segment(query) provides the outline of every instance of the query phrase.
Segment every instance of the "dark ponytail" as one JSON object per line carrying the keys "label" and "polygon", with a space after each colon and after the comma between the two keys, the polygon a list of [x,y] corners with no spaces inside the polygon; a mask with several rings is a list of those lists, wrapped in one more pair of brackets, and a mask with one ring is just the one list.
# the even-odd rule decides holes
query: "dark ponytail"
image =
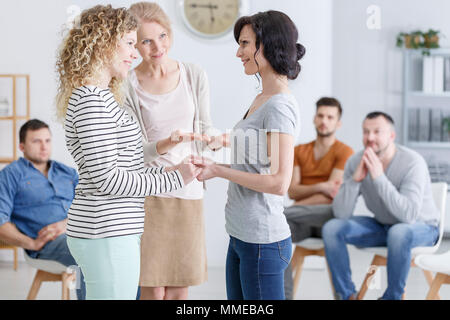
{"label": "dark ponytail", "polygon": [[306,51],[305,47],[302,44],[298,43],[296,44],[297,50],[297,60],[301,60],[304,55],[305,55]]}

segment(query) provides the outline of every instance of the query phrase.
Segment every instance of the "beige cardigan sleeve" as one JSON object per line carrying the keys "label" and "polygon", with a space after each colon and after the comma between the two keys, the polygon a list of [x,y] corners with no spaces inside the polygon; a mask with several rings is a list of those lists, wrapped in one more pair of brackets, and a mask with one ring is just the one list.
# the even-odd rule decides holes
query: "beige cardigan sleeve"
{"label": "beige cardigan sleeve", "polygon": [[143,138],[144,162],[150,162],[159,157],[160,155],[157,151],[157,141],[149,142],[146,132],[141,112],[140,110],[139,99],[133,86],[130,80],[130,74],[126,82],[125,95],[124,108],[134,116],[137,120],[140,126]]}
{"label": "beige cardigan sleeve", "polygon": [[[194,131],[197,133],[206,134],[210,136],[216,136],[221,134],[221,131],[213,127],[210,114],[210,91],[208,78],[206,73],[203,69],[196,65],[191,63],[185,63],[185,65],[192,90],[194,102],[196,109],[196,114],[194,122]],[[196,145],[198,150],[201,151],[207,147],[207,143],[197,142]]]}
{"label": "beige cardigan sleeve", "polygon": [[213,134],[214,129],[212,123],[210,113],[210,92],[209,83],[207,75],[205,71],[201,70],[198,76],[197,94],[199,114],[200,127],[201,133],[207,134],[209,135]]}

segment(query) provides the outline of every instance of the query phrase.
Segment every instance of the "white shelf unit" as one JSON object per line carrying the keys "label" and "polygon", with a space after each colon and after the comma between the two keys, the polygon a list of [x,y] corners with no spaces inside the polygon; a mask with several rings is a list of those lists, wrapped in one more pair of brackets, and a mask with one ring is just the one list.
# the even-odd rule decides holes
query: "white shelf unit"
{"label": "white shelf unit", "polygon": [[[422,49],[403,49],[403,80],[402,103],[402,108],[403,124],[402,128],[403,138],[403,144],[412,148],[450,149],[450,142],[426,141],[409,141],[409,111],[413,108],[438,108],[444,110],[450,110],[450,91],[446,91],[438,93],[431,93],[422,91],[422,63],[424,55]],[[450,58],[450,48],[430,49],[430,56],[441,56],[445,58]]]}

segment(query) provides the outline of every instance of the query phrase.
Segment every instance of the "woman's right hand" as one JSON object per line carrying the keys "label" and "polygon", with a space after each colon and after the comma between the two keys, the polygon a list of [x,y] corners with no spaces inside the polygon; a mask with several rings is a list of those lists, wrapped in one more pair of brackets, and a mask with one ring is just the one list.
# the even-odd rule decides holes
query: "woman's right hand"
{"label": "woman's right hand", "polygon": [[193,164],[186,161],[184,161],[179,164],[175,166],[170,168],[166,168],[166,171],[175,170],[179,170],[184,182],[184,185],[186,185],[193,181],[201,172],[202,170],[203,169],[198,167]]}
{"label": "woman's right hand", "polygon": [[218,136],[214,136],[209,140],[212,140],[208,143],[208,147],[213,151],[217,151],[223,147],[228,147],[230,146],[229,139],[229,134],[224,133],[224,134]]}
{"label": "woman's right hand", "polygon": [[170,150],[180,143],[184,142],[197,141],[204,141],[210,143],[211,139],[208,135],[189,132],[182,132],[179,130],[175,130],[177,131],[172,132],[170,137],[161,140],[157,142],[156,149],[158,154],[161,155],[166,154]]}
{"label": "woman's right hand", "polygon": [[179,130],[177,130],[171,133],[170,141],[174,144],[177,144],[182,142],[199,141],[203,141],[208,143],[212,140],[211,139],[208,135],[189,132],[182,132]]}

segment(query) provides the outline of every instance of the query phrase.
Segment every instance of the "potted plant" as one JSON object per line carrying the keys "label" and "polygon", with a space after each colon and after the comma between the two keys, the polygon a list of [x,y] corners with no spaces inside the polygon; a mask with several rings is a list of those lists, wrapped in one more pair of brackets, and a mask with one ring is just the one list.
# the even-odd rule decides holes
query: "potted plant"
{"label": "potted plant", "polygon": [[402,32],[397,35],[397,47],[402,48],[404,44],[406,48],[411,49],[417,49],[421,47],[423,42],[422,40],[423,34],[420,30],[409,33],[406,33]]}
{"label": "potted plant", "polygon": [[403,46],[408,49],[416,49],[423,48],[422,53],[425,57],[430,55],[430,49],[434,49],[439,48],[439,37],[442,36],[439,30],[429,29],[426,33],[419,30],[410,33],[406,33],[402,32],[397,35],[397,44],[396,42],[397,47],[402,48]]}
{"label": "potted plant", "polygon": [[424,47],[430,49],[439,48],[439,39],[440,31],[431,29],[427,32],[423,34],[424,40]]}

